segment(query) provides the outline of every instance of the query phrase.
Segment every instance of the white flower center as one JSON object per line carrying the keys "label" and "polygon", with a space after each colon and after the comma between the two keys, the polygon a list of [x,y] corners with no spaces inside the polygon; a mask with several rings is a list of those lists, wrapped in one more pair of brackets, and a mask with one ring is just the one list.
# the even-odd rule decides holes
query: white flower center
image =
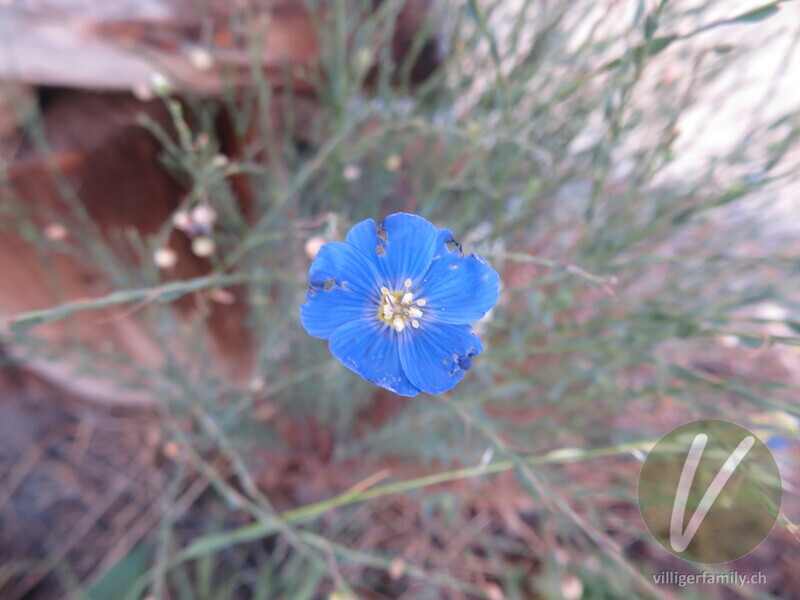
{"label": "white flower center", "polygon": [[422,299],[414,300],[414,295],[410,290],[413,282],[407,278],[404,282],[404,290],[398,291],[391,291],[386,287],[380,288],[381,301],[378,314],[379,318],[399,332],[403,330],[409,323],[414,328],[420,328],[420,320],[423,316],[423,312],[420,308],[426,306],[426,301]]}

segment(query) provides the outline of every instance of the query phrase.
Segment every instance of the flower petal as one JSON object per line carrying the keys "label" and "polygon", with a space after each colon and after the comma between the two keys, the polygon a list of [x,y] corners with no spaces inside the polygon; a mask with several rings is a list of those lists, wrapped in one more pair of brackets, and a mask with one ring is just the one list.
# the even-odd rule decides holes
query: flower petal
{"label": "flower petal", "polygon": [[374,318],[365,318],[342,325],[332,334],[329,345],[331,353],[348,368],[368,381],[403,396],[416,396],[420,390],[411,383],[402,368],[398,351],[398,337],[390,327]]}
{"label": "flower petal", "polygon": [[490,310],[497,300],[499,292],[499,274],[478,254],[464,255],[459,244],[455,241],[451,232],[447,229],[438,231],[437,242],[437,250],[432,260],[431,265],[415,295],[426,300],[425,316],[442,323],[459,324],[473,323],[481,318]]}
{"label": "flower petal", "polygon": [[302,325],[310,335],[323,339],[329,339],[336,330],[346,323],[366,317],[372,314],[376,314],[378,309],[376,304],[369,305],[364,297],[347,288],[334,287],[328,290],[324,289],[310,289],[306,294],[306,302],[300,306],[300,312]]}
{"label": "flower petal", "polygon": [[424,218],[406,213],[394,213],[379,223],[369,218],[353,227],[346,237],[345,243],[352,245],[369,258],[376,267],[382,278],[382,284],[393,290],[401,290],[406,279],[416,282],[424,275],[430,264],[435,252],[437,239],[435,227]]}
{"label": "flower petal", "polygon": [[371,263],[376,264],[376,258],[378,254],[378,249],[381,243],[378,237],[378,230],[379,224],[373,219],[369,218],[356,224],[351,228],[346,237],[344,243],[351,245],[357,249],[368,258]]}
{"label": "flower petal", "polygon": [[310,335],[328,340],[335,330],[344,324],[377,313],[379,293],[379,277],[375,269],[363,255],[350,245],[332,241],[322,247],[311,266],[309,274],[309,288],[306,294],[306,302],[300,306],[301,322]]}
{"label": "flower petal", "polygon": [[432,394],[440,394],[453,388],[463,378],[464,372],[472,367],[471,359],[482,351],[482,344],[469,325],[457,325],[429,322],[420,328],[412,330],[406,329],[400,337],[399,354],[403,370],[412,384],[424,392]]}
{"label": "flower petal", "polygon": [[309,284],[311,288],[323,287],[330,278],[338,285],[344,284],[354,290],[367,296],[377,295],[380,288],[377,271],[366,257],[349,244],[338,242],[329,242],[322,246],[311,266],[309,272]]}

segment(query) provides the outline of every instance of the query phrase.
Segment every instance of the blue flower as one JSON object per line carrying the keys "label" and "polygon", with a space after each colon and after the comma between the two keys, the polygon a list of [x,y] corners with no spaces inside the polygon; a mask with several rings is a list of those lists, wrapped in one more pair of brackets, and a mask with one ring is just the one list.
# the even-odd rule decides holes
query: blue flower
{"label": "blue flower", "polygon": [[369,381],[403,396],[416,396],[420,391],[438,395],[453,388],[472,365],[472,358],[482,351],[481,341],[473,332],[470,324],[480,319],[497,301],[500,277],[479,254],[464,255],[448,229],[438,230],[423,217],[397,212],[378,224],[370,218],[354,226],[343,242],[329,242],[322,247],[310,267],[308,292],[300,310],[302,324],[311,336],[329,340],[330,352],[348,368]]}

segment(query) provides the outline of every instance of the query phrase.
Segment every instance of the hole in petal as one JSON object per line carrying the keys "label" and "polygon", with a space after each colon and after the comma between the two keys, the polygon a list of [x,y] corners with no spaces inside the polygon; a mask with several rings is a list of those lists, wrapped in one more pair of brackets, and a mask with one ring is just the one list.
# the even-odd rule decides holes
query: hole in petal
{"label": "hole in petal", "polygon": [[446,242],[446,247],[449,252],[452,252],[456,250],[461,251],[461,246],[454,238]]}
{"label": "hole in petal", "polygon": [[329,291],[335,287],[336,283],[334,279],[330,278],[325,281],[323,288],[325,291]]}
{"label": "hole in petal", "polygon": [[376,250],[377,255],[381,256],[385,256],[386,252],[385,248],[382,246],[378,246],[377,245]]}
{"label": "hole in petal", "polygon": [[388,240],[388,234],[383,226],[383,222],[379,222],[376,227],[376,233],[378,238],[381,243],[385,244]]}

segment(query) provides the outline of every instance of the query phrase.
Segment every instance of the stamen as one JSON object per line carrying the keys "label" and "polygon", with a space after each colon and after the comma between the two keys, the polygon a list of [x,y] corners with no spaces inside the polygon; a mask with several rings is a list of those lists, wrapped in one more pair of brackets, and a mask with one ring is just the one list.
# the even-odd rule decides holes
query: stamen
{"label": "stamen", "polygon": [[426,305],[424,300],[417,300],[414,307],[414,294],[407,289],[412,285],[412,280],[408,279],[404,283],[406,291],[390,291],[386,286],[380,287],[380,306],[378,310],[378,318],[398,332],[402,331],[409,325],[414,328],[420,328],[420,320],[423,316],[423,312],[419,307]]}

